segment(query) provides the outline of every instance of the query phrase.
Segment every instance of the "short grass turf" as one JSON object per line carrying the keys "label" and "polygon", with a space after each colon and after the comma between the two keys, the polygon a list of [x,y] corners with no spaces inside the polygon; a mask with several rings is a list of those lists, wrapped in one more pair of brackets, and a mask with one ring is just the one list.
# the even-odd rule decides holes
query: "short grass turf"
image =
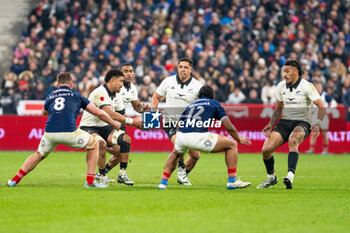
{"label": "short grass turf", "polygon": [[[287,154],[275,154],[275,167],[279,182],[274,186],[264,190],[255,189],[266,177],[264,166],[260,154],[239,154],[238,176],[244,181],[250,181],[253,185],[243,190],[226,190],[227,171],[225,166],[223,154],[203,154],[196,167],[189,175],[193,186],[182,186],[176,183],[176,173],[170,178],[168,190],[157,190],[168,153],[132,153],[127,173],[135,182],[135,186],[129,187],[113,182],[110,187],[104,190],[98,189],[87,189],[83,187],[86,171],[85,154],[81,152],[54,152],[31,173],[25,177],[16,188],[6,187],[6,181],[14,176],[28,155],[28,152],[0,152],[0,232],[36,232],[177,232],[318,232],[350,232],[350,154],[325,156],[300,154],[293,190],[286,190],[282,181],[287,172]],[[119,169],[113,169],[109,175],[115,179]]]}

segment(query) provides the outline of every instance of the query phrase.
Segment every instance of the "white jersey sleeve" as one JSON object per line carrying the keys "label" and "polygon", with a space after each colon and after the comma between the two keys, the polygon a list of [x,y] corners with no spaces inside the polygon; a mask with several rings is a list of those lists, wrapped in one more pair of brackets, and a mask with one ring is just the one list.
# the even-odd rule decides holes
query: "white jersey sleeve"
{"label": "white jersey sleeve", "polygon": [[285,83],[285,81],[280,82],[277,86],[276,91],[276,97],[278,101],[283,101],[282,93],[283,89],[283,86],[287,85]]}
{"label": "white jersey sleeve", "polygon": [[313,102],[316,100],[321,98],[319,94],[316,89],[312,83],[308,82],[308,85],[306,85],[306,93],[310,100]]}
{"label": "white jersey sleeve", "polygon": [[[114,106],[114,104],[110,97],[109,97],[108,93],[103,85],[101,85],[92,92],[89,97],[90,102],[94,104],[97,107],[101,109],[105,106],[109,105]],[[83,114],[82,118],[80,122],[80,126],[93,126],[100,127],[108,125],[108,124],[101,120],[99,118],[85,110]]]}
{"label": "white jersey sleeve", "polygon": [[160,86],[156,89],[156,93],[157,93],[161,96],[165,96],[167,92],[169,86],[169,82],[171,77],[172,76],[168,77],[161,82]]}

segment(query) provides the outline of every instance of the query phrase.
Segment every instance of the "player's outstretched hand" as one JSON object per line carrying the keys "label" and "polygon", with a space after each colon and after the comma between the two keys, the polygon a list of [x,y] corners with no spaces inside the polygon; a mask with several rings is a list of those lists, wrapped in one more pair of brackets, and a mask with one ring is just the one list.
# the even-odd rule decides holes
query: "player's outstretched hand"
{"label": "player's outstretched hand", "polygon": [[143,112],[147,112],[151,111],[151,107],[147,104],[142,103]]}
{"label": "player's outstretched hand", "polygon": [[263,135],[264,133],[265,137],[269,137],[270,134],[272,130],[272,125],[269,124],[265,126],[263,130]]}
{"label": "player's outstretched hand", "polygon": [[134,117],[136,118],[133,118],[133,126],[138,128],[142,129],[143,125],[143,123],[142,118],[138,117]]}
{"label": "player's outstretched hand", "polygon": [[240,142],[239,143],[243,145],[251,145],[252,143],[248,137],[245,137],[240,135],[239,138],[240,138]]}
{"label": "player's outstretched hand", "polygon": [[319,124],[315,124],[311,126],[311,132],[313,136],[318,137],[320,134],[320,128]]}

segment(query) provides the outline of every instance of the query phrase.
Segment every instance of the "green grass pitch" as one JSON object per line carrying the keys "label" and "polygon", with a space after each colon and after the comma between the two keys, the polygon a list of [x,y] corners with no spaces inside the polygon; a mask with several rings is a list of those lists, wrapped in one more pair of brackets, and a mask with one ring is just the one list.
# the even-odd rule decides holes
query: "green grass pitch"
{"label": "green grass pitch", "polygon": [[[253,184],[246,189],[226,191],[227,172],[223,154],[203,154],[196,167],[190,175],[192,186],[185,187],[176,183],[176,173],[170,178],[168,190],[156,190],[161,177],[163,169],[168,153],[132,153],[127,173],[135,182],[135,186],[129,187],[115,183],[105,190],[84,188],[86,169],[84,152],[61,152],[53,153],[36,168],[33,172],[26,176],[16,188],[6,187],[6,181],[16,173],[30,152],[0,152],[0,232],[9,233],[36,232],[177,232],[301,232],[350,232],[350,154],[325,156],[300,154],[293,190],[286,190],[282,181],[287,171],[287,154],[275,154],[275,166],[279,182],[274,186],[264,190],[257,190],[256,186],[266,178],[264,166],[260,154],[239,154],[238,175],[244,181],[249,181]],[[119,168],[111,171],[109,175],[115,179]]]}

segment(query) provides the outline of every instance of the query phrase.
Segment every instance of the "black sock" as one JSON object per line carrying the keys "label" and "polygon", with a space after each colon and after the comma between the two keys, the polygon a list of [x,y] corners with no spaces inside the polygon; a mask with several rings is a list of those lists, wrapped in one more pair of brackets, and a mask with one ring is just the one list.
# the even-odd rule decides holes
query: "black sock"
{"label": "black sock", "polygon": [[99,171],[100,175],[101,175],[105,176],[106,172],[106,168],[102,169],[99,169]]}
{"label": "black sock", "polygon": [[126,162],[120,162],[120,169],[122,169],[126,170],[128,163]]}
{"label": "black sock", "polygon": [[186,174],[188,175],[191,171],[192,170],[187,170],[186,168]]}
{"label": "black sock", "polygon": [[288,157],[288,171],[290,171],[294,173],[295,173],[296,168],[298,160],[299,155],[298,152],[289,152]]}
{"label": "black sock", "polygon": [[108,163],[105,165],[105,174],[106,174],[113,168],[109,166]]}
{"label": "black sock", "polygon": [[185,168],[185,166],[184,161],[179,161],[178,163],[178,167]]}
{"label": "black sock", "polygon": [[270,159],[264,160],[263,159],[266,169],[266,170],[269,175],[274,173],[275,169],[274,171],[274,158],[273,155]]}

